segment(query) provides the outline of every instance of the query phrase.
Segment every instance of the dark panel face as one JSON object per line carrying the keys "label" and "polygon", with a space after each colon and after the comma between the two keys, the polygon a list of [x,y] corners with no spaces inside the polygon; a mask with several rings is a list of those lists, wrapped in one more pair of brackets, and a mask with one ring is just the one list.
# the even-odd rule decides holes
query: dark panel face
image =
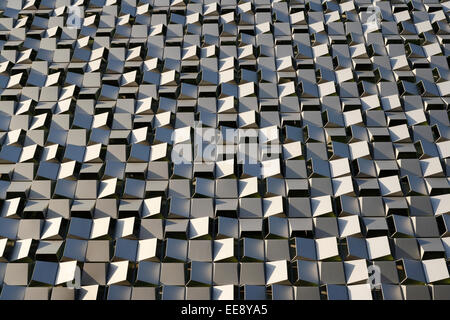
{"label": "dark panel face", "polygon": [[224,0],[220,1],[110,0],[70,1],[40,0],[32,1],[0,1],[0,299],[172,300],[211,299],[351,300],[356,299],[450,299],[449,273],[450,245],[450,134],[448,113],[450,101],[450,6],[438,1],[320,1]]}

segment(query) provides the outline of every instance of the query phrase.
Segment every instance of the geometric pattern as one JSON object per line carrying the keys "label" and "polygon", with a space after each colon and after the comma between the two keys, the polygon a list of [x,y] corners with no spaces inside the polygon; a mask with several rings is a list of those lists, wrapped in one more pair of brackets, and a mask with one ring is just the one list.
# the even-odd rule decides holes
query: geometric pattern
{"label": "geometric pattern", "polygon": [[[436,0],[386,1],[352,0],[348,1],[200,0],[9,0],[0,2],[0,299],[110,299],[256,299],[309,300],[374,299],[379,300],[450,299],[450,140],[449,117],[450,93],[450,3]],[[79,29],[68,26],[74,9],[84,13]],[[370,21],[380,26],[370,30]]]}

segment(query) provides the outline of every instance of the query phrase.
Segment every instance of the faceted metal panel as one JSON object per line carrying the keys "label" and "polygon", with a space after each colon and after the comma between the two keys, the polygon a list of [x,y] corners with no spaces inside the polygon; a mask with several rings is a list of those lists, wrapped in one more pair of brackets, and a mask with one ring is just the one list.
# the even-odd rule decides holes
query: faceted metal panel
{"label": "faceted metal panel", "polygon": [[449,117],[450,91],[450,2],[429,1],[309,0],[276,1],[272,0],[41,0],[19,1],[0,1],[0,299],[91,300],[273,299],[290,300],[450,299],[450,140]]}

